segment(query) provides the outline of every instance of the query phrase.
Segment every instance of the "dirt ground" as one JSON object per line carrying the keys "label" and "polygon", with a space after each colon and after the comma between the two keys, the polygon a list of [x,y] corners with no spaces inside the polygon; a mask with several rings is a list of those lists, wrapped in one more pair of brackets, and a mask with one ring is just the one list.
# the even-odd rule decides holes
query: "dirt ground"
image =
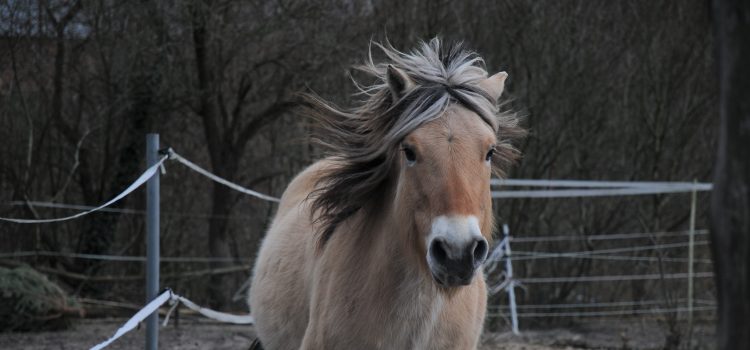
{"label": "dirt ground", "polygon": [[[664,333],[657,322],[650,320],[633,320],[605,319],[564,329],[556,328],[544,330],[526,330],[518,337],[509,332],[484,334],[480,350],[547,350],[570,349],[634,349],[641,350],[662,349],[664,345]],[[160,350],[186,350],[209,349],[226,350],[233,349],[247,349],[252,341],[253,329],[248,326],[224,325],[201,319],[182,319],[178,328],[172,324],[160,330]],[[70,330],[55,332],[21,333],[0,333],[0,349],[13,350],[27,349],[51,350],[86,349],[110,337],[126,319],[120,318],[109,319],[87,319],[78,321]],[[145,328],[139,328],[125,335],[107,348],[112,350],[143,349],[145,340]],[[703,325],[696,328],[693,338],[695,349],[713,349],[711,342],[711,325]]]}

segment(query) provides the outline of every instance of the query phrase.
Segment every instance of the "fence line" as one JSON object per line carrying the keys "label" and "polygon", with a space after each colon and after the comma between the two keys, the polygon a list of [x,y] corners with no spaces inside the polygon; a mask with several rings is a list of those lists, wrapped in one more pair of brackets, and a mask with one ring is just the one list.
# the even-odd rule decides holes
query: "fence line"
{"label": "fence line", "polygon": [[182,164],[212,180],[235,190],[267,201],[276,202],[280,202],[279,198],[274,197],[243,187],[216,175],[177,154],[173,149],[169,148],[167,152],[170,159],[174,159]]}
{"label": "fence line", "polygon": [[[688,311],[688,308],[684,307],[679,307],[677,308],[659,308],[651,309],[629,310],[592,311],[574,312],[539,312],[519,313],[517,317],[522,318],[545,317],[592,317],[615,316],[640,315],[649,314],[683,313]],[[700,306],[692,308],[692,311],[716,311],[716,306]],[[488,313],[486,317],[505,317],[506,315],[498,313]]]}
{"label": "fence line", "polygon": [[[278,198],[260,193],[231,182],[212,173],[191,162],[178,154],[170,148],[166,155],[161,156],[157,161],[148,168],[129,186],[122,192],[107,202],[99,206],[87,208],[85,211],[69,216],[49,219],[21,219],[0,217],[0,221],[4,221],[23,224],[47,223],[65,221],[75,219],[92,213],[98,211],[102,211],[131,193],[151,179],[163,165],[167,159],[172,159],[177,161],[212,180],[222,184],[240,192],[268,201],[275,202],[279,202]],[[122,210],[123,212],[133,214],[146,212],[125,209],[110,209],[106,211]],[[88,206],[78,206],[78,209]],[[60,203],[55,206],[61,206]],[[54,205],[54,203],[47,203]]]}
{"label": "fence line", "polygon": [[[5,204],[12,206],[25,206],[29,205],[35,207],[77,210],[84,211],[97,208],[93,206],[64,203],[60,203],[36,201],[12,201]],[[237,220],[252,220],[246,217],[242,216],[217,215],[200,213],[166,211],[162,211],[162,215],[170,217],[184,217],[191,218],[214,219]],[[115,213],[129,215],[145,216],[146,214],[145,210],[126,208],[102,208],[98,210],[102,212]]]}
{"label": "fence line", "polygon": [[[686,242],[682,243],[678,243],[621,248],[613,248],[563,253],[542,252],[532,251],[515,251],[522,256],[502,256],[497,259],[510,259],[514,261],[533,260],[557,258],[570,258],[600,260],[644,261],[657,262],[661,261],[666,262],[687,262],[712,263],[710,259],[693,259],[662,257],[646,257],[628,256],[604,255],[608,253],[614,253],[633,252],[662,249],[688,247],[691,243]],[[701,241],[693,243],[695,245],[708,245],[710,241]],[[490,259],[495,259],[491,256]]]}
{"label": "fence line", "polygon": [[[529,304],[517,305],[517,309],[556,309],[579,308],[601,308],[614,307],[637,306],[659,305],[667,303],[663,300],[645,300],[641,301],[626,301],[606,302],[584,303],[556,304]],[[487,309],[502,310],[506,310],[510,307],[502,305],[490,305]],[[715,301],[709,300],[693,300],[708,306],[714,306],[716,305]],[[686,297],[681,299],[674,300],[671,302],[684,302],[688,300]]]}
{"label": "fence line", "polygon": [[[517,251],[517,256],[510,255],[510,242],[520,243],[529,242],[561,241],[578,239],[599,240],[633,239],[654,237],[654,233],[595,235],[580,238],[559,236],[510,238],[506,230],[505,250],[507,256],[509,291],[512,300],[514,283],[536,284],[541,283],[618,281],[690,278],[707,278],[713,276],[712,272],[661,274],[555,277],[513,278],[510,262],[514,260],[569,257],[616,260],[650,258],[604,255],[608,253],[629,252],[684,247],[685,243],[680,243],[595,250],[566,253],[530,252]],[[556,180],[501,180],[493,179],[491,184],[503,186],[561,187],[566,189],[525,190],[517,191],[491,191],[492,198],[559,198],[661,194],[704,191],[711,191],[712,184],[681,183]],[[216,182],[238,191],[267,201],[278,202],[278,198],[254,191],[222,178],[191,162],[170,149],[161,158],[156,159],[156,147],[149,150],[149,168],[123,192],[101,206],[93,207],[44,202],[24,202],[25,206],[34,203],[61,208],[86,210],[75,215],[54,219],[20,219],[0,218],[0,220],[18,223],[40,223],[70,220],[98,211],[116,212],[139,215],[146,215],[142,210],[107,208],[147,182],[158,182],[158,171],[167,159],[175,160]],[[110,339],[94,348],[102,348],[118,337],[134,328],[133,319],[144,316],[137,324],[167,302],[172,302],[173,306],[165,319],[165,324],[178,302],[208,317],[228,322],[239,316],[220,313],[203,308],[167,290],[158,296],[132,318]],[[120,261],[133,261],[155,263],[159,261],[190,262],[237,261],[233,258],[189,257],[145,258],[141,256],[122,256],[66,253],[45,251],[11,253],[13,257],[30,256],[67,256],[72,258]],[[589,312],[530,312],[518,314],[518,317],[567,317],[625,315],[655,313],[683,312],[686,308],[593,311]],[[712,304],[689,309],[695,311],[707,311],[716,309]],[[158,235],[158,211],[154,211],[151,221]],[[193,271],[181,275],[195,275],[199,273],[215,273],[221,269]],[[223,273],[249,268],[245,265],[228,267]],[[659,237],[683,236],[683,233],[667,233]],[[589,307],[606,307],[621,306],[611,302],[606,306],[584,306]],[[705,245],[708,241],[699,241],[694,244]],[[242,322],[253,321],[248,315]],[[531,305],[527,307],[520,305],[522,309],[534,309]],[[514,331],[517,331],[517,324],[514,317]],[[86,279],[97,279],[90,276],[82,276]],[[125,276],[142,279],[142,276]],[[106,276],[114,279],[120,279],[115,276]],[[150,138],[159,136],[151,133]],[[643,303],[628,306],[642,306]],[[516,306],[512,303],[511,310]],[[158,190],[153,194],[158,196]],[[155,327],[148,327],[150,331]]]}
{"label": "fence line", "polygon": [[[97,282],[115,282],[136,281],[143,280],[145,276],[141,275],[89,275],[81,273],[72,272],[55,268],[40,266],[33,267],[40,272],[47,274],[63,276],[67,278],[84,281]],[[191,270],[184,272],[162,274],[160,279],[181,279],[199,277],[209,275],[216,275],[250,271],[251,265],[236,265],[214,268],[208,268],[196,270]],[[10,260],[2,260],[0,264],[15,267],[24,265],[22,263]]]}
{"label": "fence line", "polygon": [[[502,198],[506,199],[523,198],[561,198],[584,197],[622,196],[641,195],[648,195],[674,193],[683,193],[693,191],[693,188],[672,187],[645,187],[641,188],[635,187],[633,188],[588,189],[573,189],[551,190],[529,190],[507,191],[491,191],[492,198]],[[700,189],[700,191],[707,191],[711,189]]]}
{"label": "fence line", "polygon": [[[511,237],[511,242],[518,243],[545,242],[570,241],[573,240],[588,240],[590,241],[605,240],[636,239],[658,237],[658,238],[669,237],[689,236],[691,231],[662,231],[651,233],[647,232],[629,233],[615,234],[579,235],[563,235],[541,236],[519,237]],[[706,235],[710,232],[706,229],[695,230],[695,235]]]}
{"label": "fence line", "polygon": [[[683,243],[676,243],[640,246],[621,248],[612,248],[564,253],[543,252],[529,251],[517,251],[518,254],[521,254],[528,259],[541,258],[573,257],[611,253],[633,252],[642,251],[675,248],[681,248],[688,247],[690,243],[688,241]],[[694,242],[694,245],[707,245],[711,242],[705,240]]]}
{"label": "fence line", "polygon": [[[515,251],[515,253],[523,255],[510,257],[511,260],[517,261],[548,258],[578,258],[608,260],[663,262],[689,262],[688,258],[671,258],[601,255],[602,251],[612,253],[612,249],[582,251],[570,253],[555,253],[531,251]],[[31,257],[37,256],[52,257],[62,257],[80,259],[133,262],[141,262],[146,261],[146,256],[140,256],[72,253],[41,250],[37,251],[22,251],[6,253],[0,253],[0,258]],[[161,260],[167,262],[250,262],[251,258],[247,257],[233,258],[193,257],[162,257]],[[668,248],[683,247],[690,243],[675,243],[673,244],[641,246],[624,248],[614,248],[618,252],[637,251]],[[497,256],[492,255],[488,258],[488,262],[510,258],[501,254]],[[693,262],[706,263],[711,263],[711,259],[694,259]],[[697,245],[705,245],[709,241],[698,241]],[[517,240],[510,237],[511,243]],[[702,234],[707,234],[707,230],[703,230]],[[601,235],[600,237],[616,235]],[[501,253],[502,250],[495,250]]]}
{"label": "fence line", "polygon": [[626,181],[572,180],[517,179],[506,179],[492,178],[490,184],[496,186],[521,187],[551,187],[584,188],[676,188],[685,189],[687,193],[695,189],[699,191],[708,191],[712,189],[712,184],[708,183],[682,182],[662,182]]}
{"label": "fence line", "polygon": [[24,224],[47,223],[65,221],[75,219],[100,210],[113,204],[128,195],[149,180],[158,170],[163,164],[167,157],[163,156],[154,164],[145,171],[129,186],[122,192],[107,202],[99,206],[89,210],[65,217],[49,219],[26,219],[4,218],[0,217],[0,221],[6,221],[20,224]]}
{"label": "fence line", "polygon": [[224,323],[245,324],[254,324],[254,318],[249,315],[237,315],[219,312],[199,306],[190,300],[184,297],[174,293],[169,288],[154,298],[129,319],[116,331],[114,335],[91,348],[91,350],[99,350],[105,348],[113,342],[134,329],[162,306],[169,303],[171,307],[167,313],[161,326],[166,326],[169,320],[171,313],[181,304],[198,313],[204,316]]}
{"label": "fence line", "polygon": [[699,259],[681,258],[659,257],[620,256],[618,255],[562,255],[558,256],[550,255],[546,255],[544,256],[537,256],[503,257],[500,259],[509,259],[514,261],[537,260],[551,258],[559,258],[582,259],[598,260],[621,261],[661,262],[686,263],[692,262],[697,263],[712,264],[713,262],[709,259]]}
{"label": "fence line", "polygon": [[[536,277],[520,278],[516,280],[522,283],[527,284],[556,283],[573,282],[600,282],[623,281],[646,280],[677,279],[685,279],[691,276],[687,273],[673,273],[671,274],[652,274],[630,275],[614,275],[592,276],[578,276],[556,277]],[[699,272],[692,275],[693,278],[711,278],[715,275],[711,272]]]}
{"label": "fence line", "polygon": [[[32,201],[12,201],[6,203],[6,205],[13,206],[28,206],[46,208],[63,209],[67,209],[83,211],[94,209],[97,208],[94,206],[52,202]],[[98,211],[105,212],[132,215],[144,215],[146,214],[144,210],[131,209],[127,208],[102,208]]]}
{"label": "fence line", "polygon": [[[18,251],[20,252],[0,253],[0,258],[36,257],[34,256],[49,257],[61,257],[78,259],[129,262],[147,262],[147,256],[114,255],[100,254],[69,253],[50,251]],[[164,262],[198,263],[217,262],[242,262],[247,263],[251,262],[251,258],[233,258],[229,257],[225,258],[209,257],[161,257],[160,260]]]}

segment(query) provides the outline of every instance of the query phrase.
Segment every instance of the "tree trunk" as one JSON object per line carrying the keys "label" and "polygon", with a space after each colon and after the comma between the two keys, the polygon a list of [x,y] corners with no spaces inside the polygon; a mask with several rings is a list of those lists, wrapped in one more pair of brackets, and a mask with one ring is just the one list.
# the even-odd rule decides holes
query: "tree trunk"
{"label": "tree trunk", "polygon": [[[98,173],[94,176],[114,176],[111,181],[102,182],[105,188],[95,189],[99,179],[91,178],[91,165],[87,163],[90,158],[86,156],[82,156],[82,171],[81,184],[82,188],[91,187],[83,193],[88,193],[90,197],[85,199],[88,204],[100,203],[116,196],[133,181],[141,169],[144,139],[146,133],[149,116],[153,103],[153,95],[152,86],[146,83],[150,77],[148,73],[139,73],[131,80],[133,85],[142,87],[133,91],[130,97],[132,102],[126,114],[126,122],[124,126],[127,130],[124,138],[125,144],[118,150],[116,160],[113,165],[115,170],[113,174]],[[105,254],[110,253],[110,248],[113,242],[121,214],[117,213],[93,215],[89,217],[87,228],[83,233],[81,253],[92,254]],[[78,267],[77,272],[95,273],[101,264],[93,261],[85,261],[76,263]],[[119,205],[126,206],[128,198],[121,199]]]}
{"label": "tree trunk", "polygon": [[[229,221],[224,218],[231,210],[234,194],[231,189],[215,182],[213,186],[212,203],[212,218],[210,218],[208,244],[209,242],[209,252],[212,257],[216,257],[227,258],[232,256],[228,228]],[[210,278],[210,282],[208,287],[209,297],[209,303],[212,307],[221,309],[229,303],[234,292],[231,283],[231,275],[217,274],[213,274]],[[232,264],[229,262],[211,262],[211,269],[219,269]]]}
{"label": "tree trunk", "polygon": [[[205,136],[213,171],[219,176],[232,181],[238,167],[240,155],[234,152],[234,144],[231,132],[226,132],[220,120],[220,102],[217,95],[218,85],[215,62],[209,52],[209,35],[206,24],[208,3],[197,2],[193,11],[193,40],[196,63],[196,71],[198,79],[199,106],[198,113],[201,117]],[[229,215],[235,194],[229,189],[223,185],[214,182],[212,193],[212,217],[209,223],[208,242],[209,253],[211,257],[220,258],[231,258],[231,252],[228,234],[228,221],[220,217]],[[209,302],[210,307],[221,309],[228,303],[231,298],[230,276],[212,275],[208,286]],[[229,262],[211,262],[212,268],[220,268],[230,264]]]}
{"label": "tree trunk", "polygon": [[712,193],[711,224],[711,236],[718,297],[718,349],[750,349],[750,333],[747,328],[750,323],[750,65],[750,2],[742,0],[713,0],[714,30],[720,89],[720,130],[718,142],[718,151],[714,173],[714,189]]}

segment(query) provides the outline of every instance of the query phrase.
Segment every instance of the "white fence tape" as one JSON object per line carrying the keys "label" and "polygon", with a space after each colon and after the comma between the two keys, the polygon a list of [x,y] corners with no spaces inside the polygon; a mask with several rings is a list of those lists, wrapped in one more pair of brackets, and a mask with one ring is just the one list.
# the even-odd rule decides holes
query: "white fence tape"
{"label": "white fence tape", "polygon": [[[581,303],[557,304],[532,304],[518,305],[517,309],[532,310],[559,309],[594,309],[607,308],[648,306],[669,304],[664,300],[641,300],[639,301],[621,301],[603,302]],[[705,306],[716,306],[716,300],[695,299],[694,301]],[[508,310],[510,307],[503,305],[489,305],[488,310],[497,310],[501,311]],[[671,300],[672,303],[684,303],[689,300],[686,298],[680,298]]]}
{"label": "white fence tape", "polygon": [[[90,260],[129,262],[147,262],[147,256],[119,255],[97,254],[70,253],[50,251],[16,251],[18,252],[0,253],[0,258],[15,258],[40,256],[49,257],[62,257],[66,258]],[[248,263],[252,262],[252,258],[214,257],[188,257],[160,257],[161,262],[199,263],[218,262],[233,262]]]}
{"label": "white fence tape", "polygon": [[712,184],[708,183],[676,182],[645,182],[635,181],[631,182],[627,181],[603,181],[581,180],[549,180],[515,179],[499,179],[495,178],[491,180],[491,185],[499,186],[520,187],[557,187],[580,188],[679,188],[688,191],[695,189],[698,191],[708,191],[712,189]]}
{"label": "white fence tape", "polygon": [[[582,235],[571,234],[569,235],[542,236],[519,237],[515,236],[511,237],[511,242],[516,243],[539,242],[553,242],[578,240],[589,241],[610,240],[631,239],[654,238],[677,237],[683,236],[687,237],[690,235],[690,231],[663,231],[661,232],[646,232],[632,233],[610,234]],[[709,233],[707,229],[699,229],[694,231],[693,235],[706,235]]]}
{"label": "white fence tape", "polygon": [[141,322],[157,310],[164,304],[169,301],[172,294],[171,291],[167,290],[153,300],[140,310],[118,329],[113,336],[91,348],[91,350],[98,350],[102,349],[133,329]]}
{"label": "white fence tape", "polygon": [[240,192],[271,202],[279,202],[279,198],[274,197],[246,188],[220,177],[189,161],[178,154],[171,149],[169,149],[169,158],[177,161],[214,181]]}
{"label": "white fence tape", "polygon": [[[188,299],[178,295],[173,295],[173,298],[177,300],[190,309],[199,313],[204,316],[221,322],[228,323],[246,325],[250,325],[254,323],[254,318],[250,315],[235,315],[221,312],[201,307]],[[164,323],[166,326],[166,318]]]}
{"label": "white fence tape", "polygon": [[140,310],[118,329],[113,336],[103,342],[98,344],[91,348],[91,350],[99,350],[104,348],[127,333],[131,331],[152,314],[157,311],[160,307],[169,302],[172,306],[164,319],[163,326],[166,326],[172,311],[176,308],[178,303],[180,303],[204,316],[224,323],[243,324],[253,324],[255,319],[250,315],[235,315],[224,313],[201,307],[188,299],[173,293],[169,288],[163,292]]}
{"label": "white fence tape", "polygon": [[513,187],[528,187],[573,188],[573,189],[526,190],[512,191],[491,191],[492,198],[561,198],[584,197],[619,196],[679,193],[697,191],[712,191],[712,183],[666,182],[642,182],[608,181],[566,180],[541,180],[519,179],[491,179],[491,185]]}
{"label": "white fence tape", "polygon": [[[551,190],[531,190],[509,191],[491,191],[492,198],[560,198],[585,197],[622,196],[659,194],[692,192],[693,188],[681,187],[670,187],[645,187],[592,189],[573,189]],[[698,191],[707,191],[711,189],[695,189]]]}
{"label": "white fence tape", "polygon": [[[674,273],[672,274],[654,274],[632,275],[587,276],[546,277],[519,278],[518,281],[525,284],[548,283],[581,282],[600,282],[623,281],[645,280],[678,279],[686,279],[691,276],[687,273]],[[692,275],[693,278],[713,278],[713,272],[699,272]]]}
{"label": "white fence tape", "polygon": [[[514,261],[526,261],[544,259],[556,259],[560,258],[577,259],[613,261],[631,261],[654,262],[690,263],[688,262],[692,261],[688,258],[675,258],[651,256],[650,257],[644,256],[633,256],[611,255],[550,255],[538,256],[528,255],[526,256],[515,256],[508,259]],[[693,263],[708,264],[714,263],[709,259],[693,259]]]}
{"label": "white fence tape", "polygon": [[[516,316],[520,318],[549,317],[594,317],[617,316],[639,315],[650,314],[663,314],[687,312],[689,308],[656,308],[652,309],[626,310],[593,311],[575,312],[534,312],[520,313]],[[699,307],[694,307],[692,311],[703,312],[716,311],[716,306],[701,306]],[[506,315],[499,313],[489,313],[486,317],[505,317]]]}
{"label": "white fence tape", "polygon": [[[85,210],[70,216],[51,219],[24,219],[6,218],[0,217],[0,221],[4,221],[23,224],[34,223],[46,223],[63,221],[75,219],[80,217],[100,210],[110,212],[143,215],[144,211],[130,209],[106,208],[128,195],[142,185],[161,168],[167,159],[173,159],[181,163],[191,169],[213,180],[237,191],[265,200],[273,202],[279,202],[279,198],[267,195],[244,187],[222,178],[210,172],[179,155],[170,148],[168,154],[164,156],[155,164],[149,168],[124,191],[109,201],[99,206],[93,207],[89,206],[42,202],[24,202],[23,204],[28,204],[45,207]],[[10,205],[19,205],[19,202],[11,202]],[[196,215],[187,215],[183,214],[180,216],[188,216],[193,217]]]}
{"label": "white fence tape", "polygon": [[[97,207],[84,205],[52,202],[34,201],[12,201],[7,203],[7,205],[14,206],[28,206],[44,208],[66,209],[83,211],[96,208]],[[161,211],[160,214],[165,217],[179,217],[186,218],[209,219],[241,220],[248,221],[253,219],[243,216],[217,215],[192,212]],[[115,213],[129,215],[145,216],[146,214],[145,210],[141,210],[126,208],[102,208],[98,210],[102,212]]]}
{"label": "white fence tape", "polygon": [[[91,210],[97,208],[93,206],[52,202],[36,201],[12,201],[7,203],[7,205],[14,206],[27,206],[45,208],[64,209],[68,209],[82,211]],[[145,210],[140,210],[124,208],[102,208],[98,211],[113,213],[132,215],[146,215]]]}
{"label": "white fence tape", "polygon": [[[688,242],[679,242],[681,243],[676,243],[628,247],[620,248],[613,248],[572,252],[562,253],[531,251],[517,251],[517,254],[527,257],[530,259],[539,258],[546,258],[569,257],[593,255],[618,253],[643,251],[665,249],[682,248],[687,247],[691,244]],[[694,242],[694,246],[700,246],[709,245],[710,241],[705,240]]]}
{"label": "white fence tape", "polygon": [[81,212],[70,216],[50,219],[24,219],[4,218],[0,217],[0,221],[5,221],[22,224],[35,223],[45,223],[65,221],[74,219],[102,209],[111,205],[128,195],[142,185],[157,172],[167,158],[166,156],[161,158],[158,162],[149,168],[127,188],[121,193],[109,201],[92,209]]}

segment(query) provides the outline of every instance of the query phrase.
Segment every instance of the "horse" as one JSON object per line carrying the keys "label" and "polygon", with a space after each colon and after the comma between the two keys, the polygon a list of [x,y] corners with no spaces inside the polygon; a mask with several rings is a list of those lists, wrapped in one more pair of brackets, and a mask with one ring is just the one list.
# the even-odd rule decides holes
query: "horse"
{"label": "horse", "polygon": [[[358,69],[375,82],[368,85],[354,81],[362,98],[350,108],[340,108],[312,93],[304,95],[305,114],[314,118],[320,127],[319,141],[329,154],[297,175],[286,188],[275,216],[258,252],[248,299],[260,343],[266,349],[476,349],[483,327],[487,296],[482,267],[488,253],[494,228],[490,181],[492,173],[503,176],[520,154],[513,143],[525,133],[516,114],[500,111],[499,102],[508,74],[503,72],[488,76],[483,59],[460,44],[446,45],[436,37],[405,53],[388,44],[371,42],[368,58]],[[383,52],[383,60],[376,63],[372,54],[373,45]]]}

